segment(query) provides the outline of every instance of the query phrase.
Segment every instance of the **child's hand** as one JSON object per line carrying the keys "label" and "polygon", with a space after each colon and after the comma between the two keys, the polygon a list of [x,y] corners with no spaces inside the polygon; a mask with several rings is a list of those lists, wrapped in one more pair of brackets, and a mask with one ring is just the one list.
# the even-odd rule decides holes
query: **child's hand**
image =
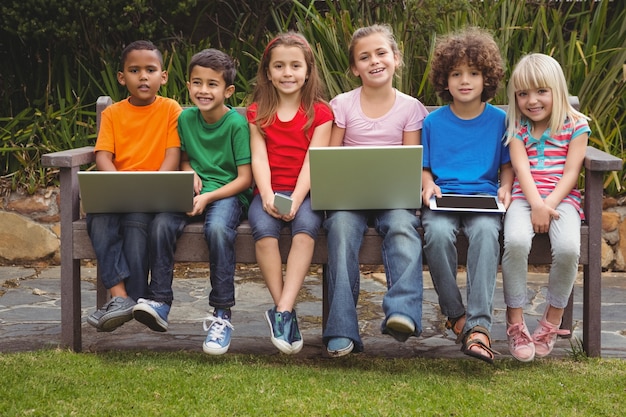
{"label": "child's hand", "polygon": [[427,182],[423,183],[422,196],[423,201],[424,205],[429,206],[430,202],[430,199],[433,195],[437,197],[441,197],[442,195],[440,187],[435,184],[436,183],[432,182]]}
{"label": "child's hand", "polygon": [[504,206],[506,210],[509,206],[511,202],[511,189],[507,187],[500,187],[498,190],[497,197],[498,195],[498,199]]}
{"label": "child's hand", "polygon": [[194,194],[195,196],[199,196],[201,194],[202,188],[202,182],[200,178],[196,172],[194,170]]}
{"label": "child's hand", "polygon": [[193,202],[193,206],[192,211],[185,213],[190,217],[201,215],[204,211],[209,202],[209,192],[204,194],[198,194],[194,197]]}
{"label": "child's hand", "polygon": [[291,209],[289,213],[281,216],[281,219],[288,222],[292,221],[294,219],[297,212],[302,203],[302,201],[298,200],[292,200],[292,202]]}
{"label": "child's hand", "polygon": [[534,233],[547,233],[549,230],[550,223],[552,219],[559,219],[559,213],[555,210],[551,208],[546,204],[542,203],[542,204],[531,208],[531,220],[533,227]]}
{"label": "child's hand", "polygon": [[263,210],[271,216],[277,218],[282,218],[278,210],[274,204],[274,200],[275,196],[272,190],[270,190],[270,193],[261,195],[262,206]]}

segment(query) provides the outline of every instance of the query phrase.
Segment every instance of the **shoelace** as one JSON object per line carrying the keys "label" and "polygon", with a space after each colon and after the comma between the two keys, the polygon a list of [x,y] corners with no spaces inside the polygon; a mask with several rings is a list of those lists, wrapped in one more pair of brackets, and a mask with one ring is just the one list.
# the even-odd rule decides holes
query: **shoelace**
{"label": "shoelace", "polygon": [[157,302],[157,301],[140,298],[139,300],[138,298],[138,303],[143,303],[147,304],[152,307],[155,308],[161,307],[164,304],[161,302]]}
{"label": "shoelace", "polygon": [[530,335],[523,331],[524,329],[524,323],[518,323],[511,326],[507,331],[507,335],[512,337],[514,346],[516,347],[520,345],[527,345],[533,341]]}
{"label": "shoelace", "polygon": [[556,326],[553,327],[545,324],[540,321],[539,323],[541,327],[541,329],[535,337],[535,342],[544,343],[548,344],[552,342],[552,338],[559,335],[570,335],[570,330],[561,329]]}
{"label": "shoelace", "polygon": [[124,300],[119,300],[117,297],[112,299],[111,300],[105,307],[106,311],[108,311],[115,307],[119,305],[122,305],[123,301]]}
{"label": "shoelace", "polygon": [[[234,327],[230,322],[218,317],[210,316],[204,320],[203,327],[205,331],[209,331],[209,338],[212,340],[223,340],[225,332],[225,328],[227,327],[234,331]],[[212,324],[207,324],[209,322]]]}

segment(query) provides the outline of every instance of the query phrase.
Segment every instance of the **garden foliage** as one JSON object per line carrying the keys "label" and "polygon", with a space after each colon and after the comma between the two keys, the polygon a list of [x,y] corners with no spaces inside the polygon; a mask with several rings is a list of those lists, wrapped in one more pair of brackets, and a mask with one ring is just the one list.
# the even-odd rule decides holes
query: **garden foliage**
{"label": "garden foliage", "polygon": [[[42,153],[93,144],[95,139],[94,102],[99,95],[109,95],[115,100],[123,99],[125,92],[116,82],[119,54],[125,44],[135,39],[150,39],[162,49],[170,79],[160,92],[187,105],[186,67],[192,54],[203,48],[216,47],[226,51],[238,60],[239,70],[232,105],[244,105],[252,88],[259,58],[268,39],[277,32],[292,29],[303,33],[312,44],[330,97],[354,87],[359,81],[348,74],[346,50],[352,33],[358,26],[385,22],[393,27],[404,55],[396,87],[428,104],[440,104],[427,79],[431,52],[436,36],[470,25],[483,27],[492,32],[500,46],[507,65],[507,75],[522,55],[529,52],[542,52],[552,55],[562,64],[569,82],[570,92],[580,98],[581,110],[592,118],[591,145],[625,158],[623,138],[626,132],[626,2],[606,0],[556,1],[548,0],[378,0],[360,1],[338,0],[314,1],[261,0],[254,2],[218,0],[212,1],[184,0],[97,0],[89,2],[77,0],[5,0],[0,6],[0,188],[32,191],[56,182],[55,172],[42,169],[39,162]],[[617,195],[626,183],[624,171],[607,176],[605,191]],[[497,104],[507,103],[503,87],[493,101]]]}

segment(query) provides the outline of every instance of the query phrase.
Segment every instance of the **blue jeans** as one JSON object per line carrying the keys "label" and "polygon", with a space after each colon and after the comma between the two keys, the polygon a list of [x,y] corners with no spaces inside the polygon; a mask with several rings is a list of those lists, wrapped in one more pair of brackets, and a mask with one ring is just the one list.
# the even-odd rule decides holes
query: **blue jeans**
{"label": "blue jeans", "polygon": [[225,309],[235,305],[235,292],[234,279],[236,263],[235,256],[235,241],[237,234],[237,228],[240,223],[243,207],[237,195],[215,201],[209,205],[205,211],[204,228],[204,233],[209,249],[210,276],[211,288],[209,296],[209,305],[216,308]]}
{"label": "blue jeans", "polygon": [[[425,254],[435,289],[438,295],[441,312],[448,317],[455,318],[466,313],[466,322],[463,333],[478,325],[491,329],[493,300],[500,252],[499,236],[502,225],[502,216],[498,214],[472,213],[462,213],[434,211],[424,207],[422,211],[422,222],[424,230]],[[458,264],[456,243],[457,233],[462,229],[469,242],[467,257],[467,312],[464,306],[459,288],[456,281]]]}
{"label": "blue jeans", "polygon": [[[299,233],[304,233],[316,240],[323,220],[323,212],[311,210],[310,197],[305,198],[298,210],[295,217],[292,221],[288,222],[276,218],[270,215],[263,210],[261,197],[257,193],[252,200],[248,213],[248,218],[254,240],[257,241],[266,237],[279,238],[281,230],[285,227],[290,227],[292,235],[293,236]],[[286,195],[291,195],[291,192],[280,192]]]}
{"label": "blue jeans", "polygon": [[[172,281],[173,277],[174,255],[177,240],[186,224],[186,216],[182,213],[100,213],[102,214],[87,214],[87,229],[97,258],[100,278],[108,290],[124,280],[127,294],[134,299],[147,298],[170,304],[173,300]],[[150,283],[148,284],[148,273],[150,273]]]}
{"label": "blue jeans", "polygon": [[327,324],[323,334],[324,343],[335,337],[348,337],[354,342],[356,351],[363,351],[363,344],[360,337],[356,307],[358,301],[360,286],[359,253],[364,234],[367,228],[369,218],[374,218],[374,225],[377,231],[383,238],[382,255],[386,276],[388,290],[383,299],[383,309],[385,317],[380,329],[385,330],[387,318],[396,312],[412,319],[416,328],[414,335],[418,336],[421,332],[422,301],[423,297],[422,250],[421,238],[416,230],[419,226],[419,219],[413,210],[389,210],[375,211],[363,210],[361,211],[339,211],[329,212],[323,227],[327,230],[328,250],[328,265],[327,270],[329,311]]}

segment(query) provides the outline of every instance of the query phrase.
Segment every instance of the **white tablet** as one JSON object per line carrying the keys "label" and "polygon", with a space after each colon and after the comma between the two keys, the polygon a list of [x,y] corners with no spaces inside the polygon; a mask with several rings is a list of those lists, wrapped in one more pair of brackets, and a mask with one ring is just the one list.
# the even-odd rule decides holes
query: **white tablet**
{"label": "white tablet", "polygon": [[276,192],[275,195],[274,204],[278,211],[280,215],[285,215],[290,213],[292,205],[292,200],[289,196]]}
{"label": "white tablet", "polygon": [[483,195],[471,195],[449,194],[443,194],[442,197],[438,197],[432,196],[430,200],[430,210],[453,211],[482,212],[503,213],[506,211],[504,205],[498,200],[497,196]]}

